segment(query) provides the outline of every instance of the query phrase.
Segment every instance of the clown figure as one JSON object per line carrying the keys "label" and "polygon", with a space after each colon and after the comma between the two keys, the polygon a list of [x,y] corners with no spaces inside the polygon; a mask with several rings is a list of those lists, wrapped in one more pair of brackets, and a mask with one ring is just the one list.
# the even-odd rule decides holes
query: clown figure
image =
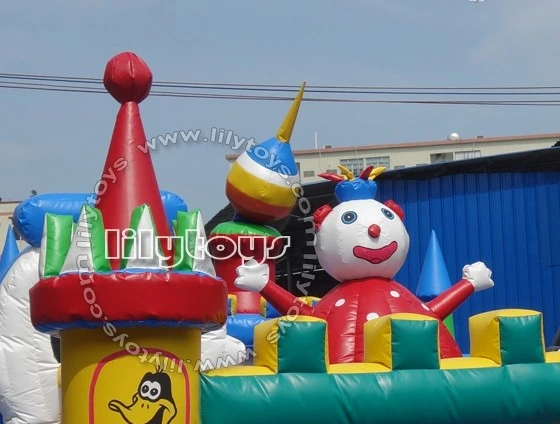
{"label": "clown figure", "polygon": [[367,321],[393,313],[413,313],[425,315],[440,320],[440,349],[443,358],[463,356],[458,346],[442,321],[473,293],[494,286],[490,270],[481,262],[464,266],[461,280],[430,302],[424,303],[393,279],[404,263],[409,249],[409,236],[403,223],[404,215],[402,209],[392,201],[381,203],[374,200],[377,187],[374,178],[385,169],[368,167],[356,179],[347,168],[341,167],[343,175],[331,174],[321,174],[323,178],[339,182],[334,190],[339,203],[336,207],[324,206],[316,211],[313,218],[316,232],[316,251],[319,262],[328,274],[340,282],[313,307],[307,305],[269,279],[268,265],[250,261],[236,269],[238,276],[235,283],[239,288],[258,292],[281,313],[285,314],[296,305],[300,314],[324,319],[328,322],[329,356],[331,363],[363,362],[363,326]]}

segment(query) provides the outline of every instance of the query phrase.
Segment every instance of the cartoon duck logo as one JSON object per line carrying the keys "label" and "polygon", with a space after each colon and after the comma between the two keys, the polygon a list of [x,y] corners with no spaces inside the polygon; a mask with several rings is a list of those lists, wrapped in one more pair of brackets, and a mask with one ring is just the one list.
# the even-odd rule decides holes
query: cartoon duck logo
{"label": "cartoon duck logo", "polygon": [[169,375],[165,374],[162,369],[157,369],[155,373],[147,372],[140,382],[137,393],[133,395],[131,404],[127,406],[119,400],[111,400],[108,406],[111,411],[118,412],[127,424],[170,424],[177,414],[177,409],[172,395],[171,382]]}

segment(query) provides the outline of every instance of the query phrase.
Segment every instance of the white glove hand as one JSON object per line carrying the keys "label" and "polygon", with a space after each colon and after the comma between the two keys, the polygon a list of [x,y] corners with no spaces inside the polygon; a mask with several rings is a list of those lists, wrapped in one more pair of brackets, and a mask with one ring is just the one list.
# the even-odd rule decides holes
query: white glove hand
{"label": "white glove hand", "polygon": [[240,266],[236,270],[238,276],[234,282],[235,286],[243,290],[255,292],[260,292],[268,282],[269,278],[269,266],[265,263],[259,264],[256,260],[252,259]]}
{"label": "white glove hand", "polygon": [[473,285],[476,292],[490,288],[494,286],[494,282],[491,278],[492,273],[491,270],[487,268],[485,264],[481,262],[477,262],[471,265],[466,265],[463,269],[463,279],[469,280]]}

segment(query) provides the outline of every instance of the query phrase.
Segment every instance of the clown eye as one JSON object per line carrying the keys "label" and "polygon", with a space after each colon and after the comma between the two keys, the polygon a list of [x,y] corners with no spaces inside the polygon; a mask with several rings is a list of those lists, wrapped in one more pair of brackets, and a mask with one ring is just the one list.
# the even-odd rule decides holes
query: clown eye
{"label": "clown eye", "polygon": [[381,210],[384,215],[389,219],[394,219],[394,214],[390,211],[388,209],[382,208]]}
{"label": "clown eye", "polygon": [[357,220],[357,214],[353,211],[348,211],[343,214],[341,218],[343,223],[346,224],[350,224]]}

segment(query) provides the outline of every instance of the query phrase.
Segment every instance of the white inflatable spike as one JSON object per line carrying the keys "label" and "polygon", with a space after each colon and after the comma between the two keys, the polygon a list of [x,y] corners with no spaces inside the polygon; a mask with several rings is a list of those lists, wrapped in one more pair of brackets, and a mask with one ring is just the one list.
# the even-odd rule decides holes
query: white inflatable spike
{"label": "white inflatable spike", "polygon": [[197,232],[197,238],[196,236],[197,243],[196,248],[204,254],[200,255],[197,255],[194,260],[193,265],[193,271],[201,272],[212,276],[216,277],[215,271],[211,257],[206,252],[207,239],[201,212],[197,209],[197,224],[196,228]]}
{"label": "white inflatable spike", "polygon": [[78,272],[102,272],[110,270],[109,260],[106,254],[105,244],[105,234],[102,217],[98,210],[85,204],[81,211],[64,263],[59,273]]}
{"label": "white inflatable spike", "polygon": [[125,251],[123,257],[123,268],[128,270],[135,269],[167,269],[168,266],[164,257],[160,242],[157,238],[157,233],[149,205],[143,205],[134,210],[132,216],[132,222],[129,230],[129,234],[123,234],[123,238],[126,237],[125,242]]}

